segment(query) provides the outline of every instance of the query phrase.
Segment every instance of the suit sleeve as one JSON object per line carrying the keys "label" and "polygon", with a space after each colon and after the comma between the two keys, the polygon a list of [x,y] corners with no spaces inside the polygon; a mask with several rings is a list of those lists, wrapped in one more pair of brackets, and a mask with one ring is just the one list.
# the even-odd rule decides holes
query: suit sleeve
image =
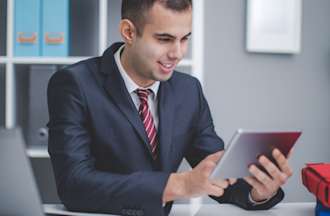
{"label": "suit sleeve", "polygon": [[[186,156],[188,161],[193,168],[195,166],[208,155],[224,149],[224,143],[221,138],[217,135],[215,131],[213,122],[208,104],[203,94],[201,86],[197,79],[196,82],[199,97],[198,102],[200,104],[199,109],[199,114],[195,121],[195,134],[194,141],[192,147]],[[236,205],[247,210],[263,210],[268,209],[274,206],[281,201],[284,197],[284,192],[280,188],[276,195],[266,202],[261,204],[257,204],[250,202],[249,198],[249,194],[251,190],[251,186],[243,179],[239,179],[236,184],[228,187],[225,191],[224,195],[220,197],[209,196],[220,203],[228,203]]]}
{"label": "suit sleeve", "polygon": [[48,86],[48,95],[49,121],[48,125],[49,129],[49,145],[48,149],[53,167],[59,196],[66,208],[73,211],[108,213],[124,215],[163,215],[162,200],[163,191],[166,185],[170,173],[156,172],[136,172],[131,174],[125,175],[101,171],[95,168],[95,159],[91,152],[92,139],[91,138],[88,112],[88,108],[85,101],[84,94],[80,88],[78,78],[70,71],[66,70],[57,72],[51,79]]}

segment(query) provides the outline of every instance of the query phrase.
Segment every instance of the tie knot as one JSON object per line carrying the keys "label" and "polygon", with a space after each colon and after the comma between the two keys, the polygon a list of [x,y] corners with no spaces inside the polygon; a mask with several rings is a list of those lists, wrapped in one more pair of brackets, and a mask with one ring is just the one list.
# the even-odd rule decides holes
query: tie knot
{"label": "tie knot", "polygon": [[137,89],[136,91],[138,96],[141,101],[143,101],[147,102],[148,100],[148,96],[151,92],[151,90],[149,89]]}

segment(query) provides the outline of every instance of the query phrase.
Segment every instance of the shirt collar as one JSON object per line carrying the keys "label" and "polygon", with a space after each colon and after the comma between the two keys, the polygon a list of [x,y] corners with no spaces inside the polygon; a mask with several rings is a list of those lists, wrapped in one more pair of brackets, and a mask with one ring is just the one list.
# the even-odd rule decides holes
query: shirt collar
{"label": "shirt collar", "polygon": [[153,98],[156,99],[160,83],[160,81],[158,81],[154,82],[151,86],[147,87],[148,88],[141,87],[134,82],[129,76],[123,67],[123,66],[120,59],[120,55],[125,45],[122,45],[115,53],[114,55],[115,61],[118,67],[120,73],[124,81],[126,87],[129,93],[132,94],[137,89],[151,89],[153,93]]}

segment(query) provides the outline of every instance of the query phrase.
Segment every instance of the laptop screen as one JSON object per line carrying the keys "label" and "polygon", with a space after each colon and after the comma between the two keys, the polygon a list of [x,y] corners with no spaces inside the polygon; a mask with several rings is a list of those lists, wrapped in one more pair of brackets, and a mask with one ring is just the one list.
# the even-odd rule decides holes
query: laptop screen
{"label": "laptop screen", "polygon": [[0,213],[3,215],[14,215],[37,216],[44,216],[40,198],[30,163],[25,150],[25,145],[22,134],[20,129],[8,129],[0,128],[0,201]]}

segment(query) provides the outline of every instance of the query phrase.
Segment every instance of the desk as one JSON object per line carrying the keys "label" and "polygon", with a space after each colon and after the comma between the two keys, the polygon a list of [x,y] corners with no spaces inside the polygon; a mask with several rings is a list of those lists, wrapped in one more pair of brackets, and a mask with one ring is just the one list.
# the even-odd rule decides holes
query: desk
{"label": "desk", "polygon": [[[202,205],[200,209],[192,210],[191,205],[185,204],[178,204],[174,205],[171,212],[170,216],[234,216],[265,216],[263,215],[272,216],[314,216],[314,211],[315,203],[281,203],[269,210],[265,211],[247,211],[232,205],[226,204],[206,204]],[[78,216],[105,216],[105,214],[97,214],[75,213],[66,211],[62,205],[53,205],[45,204],[44,207],[47,213],[61,214]]]}
{"label": "desk", "polygon": [[264,215],[271,216],[314,216],[314,211],[315,203],[280,203],[271,209],[264,211],[247,211],[233,205],[225,204],[220,205],[214,204],[206,204],[202,205],[200,209],[195,213],[189,211],[189,205],[174,205],[170,215],[181,216],[187,215],[192,216],[266,216]]}

